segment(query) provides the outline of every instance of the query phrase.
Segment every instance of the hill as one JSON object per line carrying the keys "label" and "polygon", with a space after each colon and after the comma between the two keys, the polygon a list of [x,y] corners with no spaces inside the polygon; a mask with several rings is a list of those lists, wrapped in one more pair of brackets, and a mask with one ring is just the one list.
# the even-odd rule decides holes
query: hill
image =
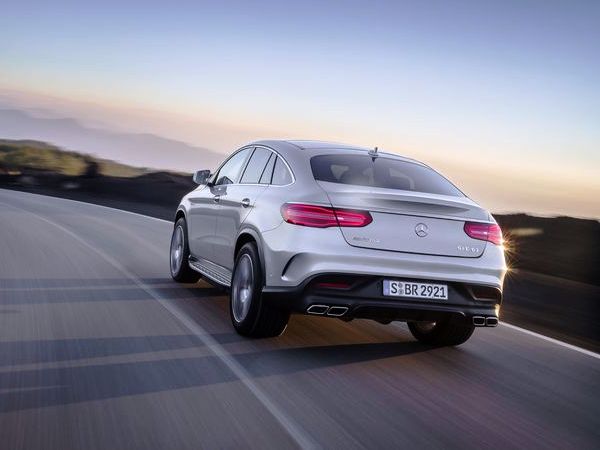
{"label": "hill", "polygon": [[120,177],[132,177],[142,175],[149,170],[137,168],[107,160],[71,151],[64,150],[53,145],[38,141],[28,140],[12,140],[0,139],[0,170],[12,172],[21,172],[31,170],[42,171],[69,176],[82,176],[92,167],[100,174],[107,176]]}
{"label": "hill", "polygon": [[180,171],[191,171],[202,168],[213,168],[223,159],[223,155],[204,148],[192,146],[180,141],[165,138],[151,134],[122,133],[98,128],[89,127],[71,118],[49,118],[35,117],[24,111],[13,109],[0,109],[0,135],[11,140],[33,139],[51,143],[60,147],[76,149],[98,158],[107,159],[138,167],[149,167]]}

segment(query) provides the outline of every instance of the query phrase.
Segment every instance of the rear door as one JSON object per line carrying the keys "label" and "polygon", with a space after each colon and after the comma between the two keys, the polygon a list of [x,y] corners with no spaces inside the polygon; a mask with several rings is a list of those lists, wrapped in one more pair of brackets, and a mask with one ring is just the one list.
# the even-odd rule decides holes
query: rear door
{"label": "rear door", "polygon": [[316,179],[327,193],[332,205],[337,208],[368,210],[374,220],[369,225],[358,228],[344,227],[340,228],[346,242],[351,246],[391,251],[421,254],[474,258],[481,255],[485,248],[485,241],[471,239],[464,231],[465,221],[489,221],[488,213],[469,199],[445,178],[426,166],[414,162],[382,156],[374,157],[357,154],[316,155],[310,162]]}
{"label": "rear door", "polygon": [[215,241],[215,247],[214,262],[230,270],[233,270],[235,244],[240,226],[254,206],[257,199],[268,186],[266,182],[261,183],[261,178],[267,167],[272,167],[270,161],[277,156],[271,151],[263,147],[255,147],[247,163],[236,183],[226,185],[220,193],[220,207],[218,214]]}

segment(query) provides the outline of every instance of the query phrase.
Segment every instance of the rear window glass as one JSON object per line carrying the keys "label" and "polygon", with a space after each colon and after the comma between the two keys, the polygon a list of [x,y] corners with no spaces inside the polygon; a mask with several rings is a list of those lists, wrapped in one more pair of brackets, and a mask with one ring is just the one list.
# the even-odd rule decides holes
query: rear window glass
{"label": "rear window glass", "polygon": [[465,196],[454,185],[432,169],[415,163],[388,158],[380,156],[375,158],[365,155],[319,155],[311,159],[312,172],[316,180],[350,185],[365,186],[444,195],[460,197]]}

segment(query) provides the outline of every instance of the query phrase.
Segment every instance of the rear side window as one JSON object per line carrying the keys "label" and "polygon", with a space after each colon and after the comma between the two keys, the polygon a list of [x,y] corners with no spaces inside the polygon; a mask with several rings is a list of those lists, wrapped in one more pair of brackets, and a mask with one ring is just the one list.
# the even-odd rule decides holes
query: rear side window
{"label": "rear side window", "polygon": [[311,159],[312,172],[316,180],[351,185],[411,191],[459,197],[465,197],[455,186],[442,176],[430,168],[415,163],[388,158],[381,156],[375,158],[365,155],[319,155]]}
{"label": "rear side window", "polygon": [[283,161],[281,157],[277,157],[274,168],[273,173],[272,180],[271,184],[276,185],[286,185],[292,183],[292,177],[290,172],[286,165]]}
{"label": "rear side window", "polygon": [[272,152],[264,148],[257,147],[254,151],[250,159],[242,176],[240,183],[259,183],[259,181]]}
{"label": "rear side window", "polygon": [[277,156],[273,153],[271,153],[271,155],[263,172],[260,179],[259,183],[262,184],[270,184],[272,178],[273,170]]}

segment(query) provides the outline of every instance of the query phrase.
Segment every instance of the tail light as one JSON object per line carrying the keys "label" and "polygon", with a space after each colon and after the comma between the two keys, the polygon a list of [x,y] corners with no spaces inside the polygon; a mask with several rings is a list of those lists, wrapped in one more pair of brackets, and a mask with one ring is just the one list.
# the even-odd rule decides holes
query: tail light
{"label": "tail light", "polygon": [[340,209],[315,205],[287,203],[281,207],[281,214],[286,222],[298,225],[311,227],[324,228],[337,226],[344,227],[364,227],[372,222],[372,218],[369,212],[363,211]]}
{"label": "tail light", "polygon": [[502,245],[502,233],[500,227],[496,224],[481,223],[471,222],[466,222],[464,226],[464,230],[467,235],[471,238],[490,242],[496,245]]}

